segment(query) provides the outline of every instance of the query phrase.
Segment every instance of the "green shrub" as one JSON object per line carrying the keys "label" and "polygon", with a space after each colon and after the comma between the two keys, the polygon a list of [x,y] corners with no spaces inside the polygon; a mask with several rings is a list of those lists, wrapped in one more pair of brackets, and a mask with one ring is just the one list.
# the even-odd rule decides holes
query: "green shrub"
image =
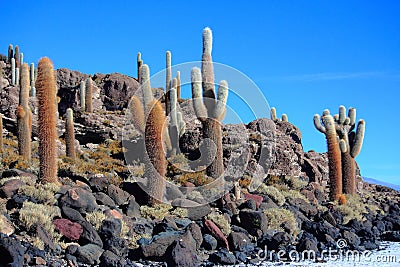
{"label": "green shrub", "polygon": [[219,214],[215,212],[208,214],[206,218],[209,220],[213,221],[220,229],[225,236],[228,236],[231,232],[231,227],[229,223],[225,217],[221,214]]}
{"label": "green shrub", "polygon": [[282,224],[286,223],[288,226],[291,235],[296,236],[299,234],[299,227],[295,217],[293,213],[290,212],[290,211],[283,208],[271,208],[269,209],[264,210],[264,211],[268,219],[268,228],[270,229],[284,231]]}
{"label": "green shrub", "polygon": [[91,212],[86,214],[86,220],[93,225],[93,227],[97,230],[99,230],[103,222],[106,218],[106,215],[102,212],[94,211],[96,212]]}
{"label": "green shrub", "polygon": [[168,204],[162,203],[161,204],[157,204],[153,206],[155,207],[145,206],[141,206],[140,209],[141,214],[143,218],[155,220],[163,220],[166,216],[170,215],[170,211],[172,208],[172,206]]}
{"label": "green shrub", "polygon": [[285,198],[278,189],[273,186],[268,186],[264,184],[262,184],[257,188],[256,192],[259,193],[266,195],[269,197],[276,203],[280,206],[282,206],[285,202]]}

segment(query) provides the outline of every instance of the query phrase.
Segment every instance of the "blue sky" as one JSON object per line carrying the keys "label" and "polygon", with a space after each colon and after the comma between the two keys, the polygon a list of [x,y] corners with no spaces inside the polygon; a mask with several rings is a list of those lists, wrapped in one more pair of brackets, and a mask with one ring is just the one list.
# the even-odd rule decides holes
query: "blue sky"
{"label": "blue sky", "polygon": [[249,77],[262,91],[271,106],[277,107],[278,114],[287,113],[290,121],[299,127],[303,134],[303,143],[305,150],[326,151],[325,137],[314,128],[311,117],[326,108],[336,112],[339,105],[357,107],[358,117],[366,120],[367,126],[364,147],[357,160],[364,175],[400,185],[400,167],[398,134],[400,130],[398,104],[400,93],[400,3],[396,1],[200,1],[166,1],[162,3],[150,1],[1,1],[2,19],[0,51],[6,55],[8,43],[18,44],[25,55],[25,62],[37,62],[42,55],[50,57],[57,68],[64,67],[88,73],[101,73],[119,72],[136,77],[136,53],[141,50],[144,60],[154,73],[163,70],[166,50],[172,50],[173,64],[201,60],[201,32],[206,25],[212,28],[214,37],[213,60],[237,69]]}

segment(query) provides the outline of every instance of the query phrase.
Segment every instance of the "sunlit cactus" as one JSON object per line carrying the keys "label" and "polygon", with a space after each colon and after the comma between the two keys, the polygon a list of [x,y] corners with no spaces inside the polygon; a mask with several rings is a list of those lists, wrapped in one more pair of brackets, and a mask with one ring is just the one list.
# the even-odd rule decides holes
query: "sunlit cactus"
{"label": "sunlit cactus", "polygon": [[15,59],[13,58],[11,58],[11,81],[12,85],[16,85],[16,66]]}
{"label": "sunlit cactus", "polygon": [[86,100],[85,102],[86,96],[86,85],[85,81],[81,81],[80,84],[80,107],[82,112],[86,111]]}
{"label": "sunlit cactus", "polygon": [[177,71],[176,77],[177,81],[177,87],[176,85],[177,95],[177,99],[179,103],[181,100],[181,84],[180,71]]}
{"label": "sunlit cactus", "polygon": [[272,107],[270,111],[270,116],[272,121],[276,121],[278,120],[277,116],[276,109],[275,107]]}
{"label": "sunlit cactus", "polygon": [[282,114],[282,121],[287,122],[288,122],[288,118],[287,114]]}
{"label": "sunlit cactus", "polygon": [[74,124],[73,111],[70,107],[66,110],[65,119],[65,134],[66,152],[66,156],[74,160],[75,160],[76,156],[75,149],[75,139]]}
{"label": "sunlit cactus", "polygon": [[57,111],[56,102],[56,84],[55,75],[52,62],[49,58],[45,57],[39,61],[38,68],[38,75],[36,81],[37,94],[39,107],[38,122],[39,151],[40,169],[40,180],[45,183],[58,183],[57,174],[57,150],[56,139],[58,138],[56,126],[56,117],[55,115]]}
{"label": "sunlit cactus", "polygon": [[85,111],[89,113],[91,113],[93,112],[92,97],[92,91],[93,89],[92,80],[89,76],[86,80],[85,91]]}
{"label": "sunlit cactus", "polygon": [[20,57],[19,46],[17,45],[16,44],[14,52],[14,56],[16,67],[17,69],[20,65]]}
{"label": "sunlit cactus", "polygon": [[314,124],[317,130],[325,134],[327,142],[328,150],[329,181],[330,187],[330,200],[337,200],[342,193],[342,187],[343,189],[342,180],[342,173],[341,152],[339,147],[339,143],[338,138],[336,132],[336,128],[334,118],[330,114],[328,110],[325,110],[323,115],[322,120],[318,114],[314,115]]}
{"label": "sunlit cactus", "polygon": [[166,82],[165,101],[165,105],[166,115],[168,115],[170,110],[170,90],[172,86],[172,76],[171,57],[171,53],[172,52],[168,51],[166,53]]}
{"label": "sunlit cactus", "polygon": [[17,67],[15,69],[15,85],[18,86],[20,85],[20,69],[21,68]]}
{"label": "sunlit cactus", "polygon": [[221,81],[218,90],[218,96],[215,92],[214,83],[214,75],[212,58],[211,54],[212,46],[212,32],[208,27],[203,30],[203,43],[202,66],[201,73],[199,68],[193,68],[191,73],[192,91],[193,105],[198,119],[202,122],[203,128],[203,138],[212,142],[215,147],[215,155],[209,151],[205,156],[206,162],[212,162],[207,167],[206,171],[207,175],[215,179],[220,177],[224,172],[223,158],[222,141],[222,133],[221,124],[226,112],[226,104],[228,96],[228,85],[226,81]]}
{"label": "sunlit cactus", "polygon": [[141,54],[142,53],[138,52],[137,57],[137,73],[138,81],[140,81],[140,72],[141,72],[140,70],[143,64],[143,60],[141,58]]}
{"label": "sunlit cactus", "polygon": [[35,85],[35,67],[34,63],[31,63],[30,66],[30,83],[31,87],[34,87]]}
{"label": "sunlit cactus", "polygon": [[31,145],[32,123],[32,113],[29,106],[29,93],[30,89],[29,74],[29,68],[27,64],[23,64],[21,67],[21,77],[19,99],[19,104],[17,108],[16,114],[17,118],[18,138],[18,148],[19,154],[27,161],[31,161]]}

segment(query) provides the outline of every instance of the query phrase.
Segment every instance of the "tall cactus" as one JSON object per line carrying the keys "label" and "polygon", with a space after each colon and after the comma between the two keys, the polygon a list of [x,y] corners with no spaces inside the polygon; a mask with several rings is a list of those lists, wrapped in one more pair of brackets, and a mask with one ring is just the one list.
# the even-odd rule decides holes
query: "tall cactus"
{"label": "tall cactus", "polygon": [[31,63],[30,66],[30,83],[31,87],[34,87],[35,85],[35,67],[34,63]]}
{"label": "tall cactus", "polygon": [[92,80],[89,76],[86,80],[85,103],[85,111],[91,113],[93,112],[92,97],[92,91],[93,89]]}
{"label": "tall cactus", "polygon": [[336,127],[337,133],[339,137],[342,141],[340,148],[342,153],[342,160],[343,192],[346,194],[355,194],[355,178],[356,174],[355,169],[355,158],[360,153],[363,142],[365,129],[365,120],[360,120],[357,126],[356,132],[354,132],[356,120],[356,108],[349,108],[348,114],[346,117],[346,108],[343,106],[339,106],[339,113],[336,117]]}
{"label": "tall cactus", "polygon": [[81,81],[80,84],[80,103],[81,111],[84,112],[85,112],[86,108],[86,104],[85,100],[86,96],[86,90],[85,81]]}
{"label": "tall cactus", "polygon": [[40,180],[45,183],[58,183],[57,174],[57,150],[56,141],[57,137],[56,120],[57,107],[56,106],[56,83],[53,65],[50,59],[45,57],[38,62],[38,75],[36,81],[37,94],[39,107],[38,122],[39,151],[40,169]]}
{"label": "tall cactus", "polygon": [[76,159],[75,146],[75,139],[74,126],[73,111],[70,107],[66,110],[65,119],[65,132],[66,152],[66,156],[74,160]]}
{"label": "tall cactus", "polygon": [[142,53],[138,52],[137,57],[137,73],[138,81],[140,81],[140,72],[141,72],[140,70],[143,64],[143,60],[141,58],[141,54]]}
{"label": "tall cactus", "polygon": [[17,67],[15,69],[15,85],[18,86],[20,85],[20,69],[21,68]]}
{"label": "tall cactus", "polygon": [[30,89],[29,74],[29,68],[27,64],[23,64],[21,67],[21,80],[20,85],[19,104],[16,111],[17,118],[18,138],[18,150],[20,155],[27,161],[31,161],[31,144],[32,122],[32,113],[29,106],[29,93]]}
{"label": "tall cactus", "polygon": [[166,83],[165,102],[165,107],[166,115],[168,115],[170,110],[170,90],[172,86],[172,76],[171,57],[171,53],[172,52],[168,51],[166,53]]}
{"label": "tall cactus", "polygon": [[11,82],[13,86],[16,85],[16,63],[15,58],[11,58]]}
{"label": "tall cactus", "polygon": [[330,186],[330,200],[336,200],[342,193],[342,173],[341,154],[339,146],[339,143],[336,132],[336,128],[334,118],[330,114],[328,110],[325,110],[322,119],[322,123],[319,115],[317,114],[314,115],[314,124],[317,130],[325,134],[327,142],[328,150],[328,159]]}
{"label": "tall cactus", "polygon": [[180,102],[181,102],[181,84],[180,71],[177,71],[176,77],[177,81],[177,85],[176,89],[177,93],[177,101]]}
{"label": "tall cactus", "polygon": [[[214,75],[212,58],[211,54],[212,46],[212,32],[208,27],[203,30],[203,43],[202,66],[201,73],[199,68],[196,67],[192,69],[191,75],[193,103],[196,115],[203,125],[203,138],[212,145],[205,156],[206,162],[212,162],[207,167],[206,171],[207,175],[215,179],[219,178],[224,172],[223,158],[222,141],[222,133],[221,124],[226,112],[226,103],[228,96],[228,83],[224,80],[220,82],[218,90],[218,95],[216,95],[214,85]],[[214,152],[212,148],[215,145],[215,150]]]}
{"label": "tall cactus", "polygon": [[11,64],[11,60],[13,57],[13,45],[11,44],[9,44],[8,50],[8,54],[7,63]]}
{"label": "tall cactus", "polygon": [[179,138],[181,137],[185,130],[186,126],[185,122],[183,120],[182,115],[178,110],[178,101],[177,92],[178,82],[177,77],[173,79],[172,87],[170,90],[170,117],[169,134],[171,142],[172,149],[171,150],[171,155],[176,155],[176,154],[179,149]]}
{"label": "tall cactus", "polygon": [[[153,205],[162,202],[165,187],[164,183],[164,179],[166,171],[166,162],[163,149],[164,130],[165,114],[160,102],[154,99],[150,82],[150,74],[148,65],[142,64],[140,76],[141,91],[143,96],[143,104],[137,96],[132,96],[129,106],[134,126],[141,132],[144,133],[145,145],[147,153],[144,160],[145,164],[145,175],[148,179],[147,187],[148,197],[148,204]],[[145,115],[147,115],[147,120],[144,122]]]}
{"label": "tall cactus", "polygon": [[24,62],[24,55],[21,51],[20,56],[20,65],[21,67]]}

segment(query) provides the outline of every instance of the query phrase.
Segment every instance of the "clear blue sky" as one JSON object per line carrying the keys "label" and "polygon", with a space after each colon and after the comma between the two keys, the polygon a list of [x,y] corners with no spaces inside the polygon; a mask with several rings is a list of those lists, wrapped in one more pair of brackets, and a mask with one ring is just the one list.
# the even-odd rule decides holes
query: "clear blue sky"
{"label": "clear blue sky", "polygon": [[8,43],[19,44],[27,62],[37,62],[40,57],[49,55],[57,68],[64,67],[88,73],[101,73],[119,72],[136,77],[136,52],[141,51],[144,59],[154,73],[163,69],[166,50],[171,50],[174,64],[201,59],[201,33],[205,26],[211,27],[214,35],[213,59],[242,71],[262,90],[270,105],[277,107],[278,113],[287,113],[290,121],[302,130],[305,150],[326,151],[325,137],[313,127],[312,116],[326,108],[336,111],[339,105],[352,106],[358,108],[358,118],[366,119],[367,127],[363,150],[357,159],[364,175],[400,185],[399,131],[400,61],[400,3],[396,1],[187,1],[165,1],[161,3],[153,1],[1,1],[2,22],[0,45],[0,52],[6,55]]}

